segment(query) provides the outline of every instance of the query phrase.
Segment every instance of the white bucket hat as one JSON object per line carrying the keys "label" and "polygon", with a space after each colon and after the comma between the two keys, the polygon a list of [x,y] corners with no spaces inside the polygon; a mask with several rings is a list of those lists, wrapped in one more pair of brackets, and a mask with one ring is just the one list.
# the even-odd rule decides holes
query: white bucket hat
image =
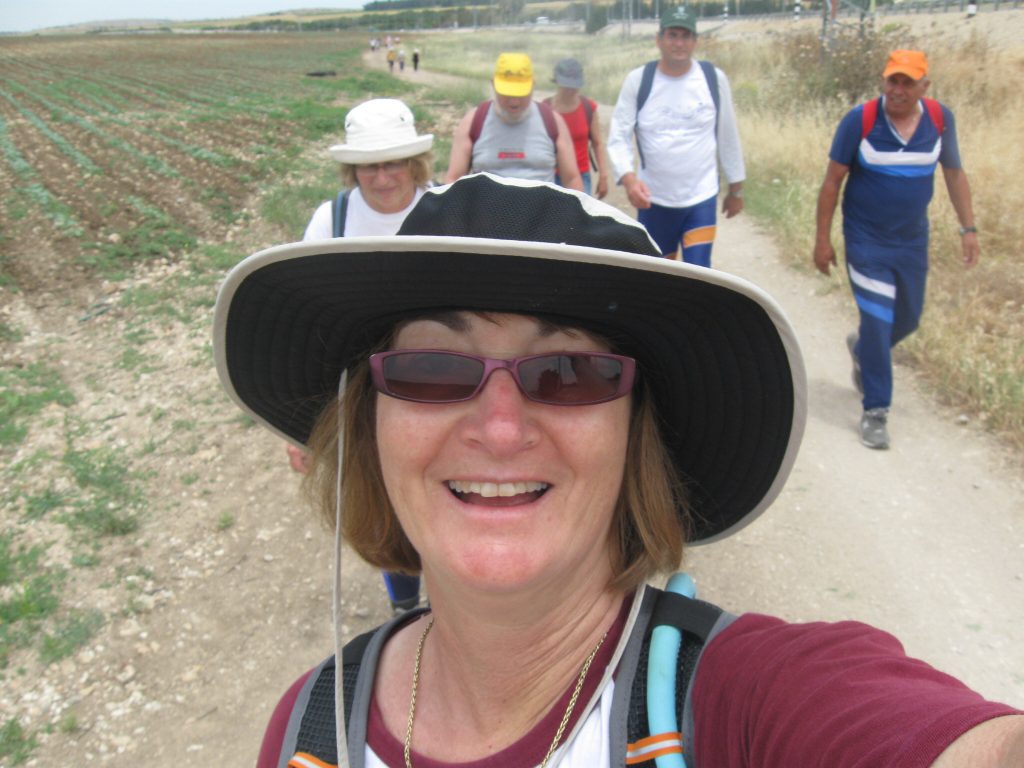
{"label": "white bucket hat", "polygon": [[417,135],[412,112],[403,102],[395,99],[373,99],[355,106],[347,113],[345,121],[346,143],[332,146],[328,149],[332,157],[339,162],[353,165],[400,160],[418,155],[431,149],[433,141],[433,134]]}

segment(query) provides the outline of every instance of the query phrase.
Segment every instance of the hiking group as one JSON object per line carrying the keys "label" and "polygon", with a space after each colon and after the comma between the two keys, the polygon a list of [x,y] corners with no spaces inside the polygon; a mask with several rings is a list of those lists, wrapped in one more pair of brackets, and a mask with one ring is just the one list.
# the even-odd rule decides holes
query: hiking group
{"label": "hiking group", "polygon": [[[736,615],[695,598],[692,582],[677,573],[661,591],[648,582],[680,567],[686,546],[718,542],[756,520],[779,495],[797,456],[807,416],[807,382],[798,340],[779,304],[743,279],[710,267],[721,169],[728,187],[720,210],[729,218],[743,211],[744,167],[726,73],[693,58],[697,35],[693,14],[673,8],[661,21],[658,61],[629,72],[614,110],[607,144],[582,130],[600,133],[596,105],[582,95],[583,67],[569,58],[555,65],[556,95],[547,103],[533,100],[533,63],[525,53],[501,53],[493,79],[494,97],[466,112],[455,132],[444,187],[431,184],[433,135],[417,133],[409,107],[393,99],[372,99],[349,110],[344,143],[331,148],[346,188],[314,211],[304,242],[261,250],[233,268],[221,288],[215,311],[213,351],[227,393],[253,419],[287,441],[290,457],[335,538],[335,654],[299,676],[273,708],[257,767],[359,766],[401,768],[660,766],[1024,766],[1024,711],[989,700],[907,653],[892,635],[859,622],[794,623],[756,613]],[[837,261],[828,236],[842,181],[847,264],[862,323],[849,348],[868,411],[888,408],[887,349],[914,329],[923,297],[930,181],[939,163],[963,228],[965,264],[977,263],[978,249],[967,179],[960,165],[953,113],[927,100],[927,61],[921,52],[894,50],[885,69],[881,99],[853,110],[839,123],[819,201],[814,263],[824,272]],[[349,608],[342,573],[343,544],[384,573],[396,615],[382,626],[344,644],[342,625]],[[625,187],[638,219],[599,201],[612,181]],[[861,439],[880,449],[877,421]]]}

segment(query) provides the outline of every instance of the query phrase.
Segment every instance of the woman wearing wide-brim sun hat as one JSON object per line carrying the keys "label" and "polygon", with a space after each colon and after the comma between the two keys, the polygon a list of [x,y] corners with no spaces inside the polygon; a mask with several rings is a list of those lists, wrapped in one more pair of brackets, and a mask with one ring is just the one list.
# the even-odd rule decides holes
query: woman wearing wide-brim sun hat
{"label": "woman wearing wide-brim sun hat", "polygon": [[[396,99],[371,99],[350,109],[345,117],[345,143],[331,146],[329,151],[332,158],[341,163],[341,174],[344,187],[335,198],[320,205],[314,213],[306,229],[303,240],[395,234],[407,215],[430,185],[433,168],[433,134],[417,135],[413,113],[404,103]],[[420,599],[418,578],[386,571],[383,578],[393,610],[400,612],[417,605]],[[304,475],[309,469],[309,455],[298,446],[288,443],[286,449],[291,467]]]}
{"label": "woman wearing wide-brim sun hat", "polygon": [[[998,765],[982,736],[995,732],[1024,742],[1024,718],[906,655],[892,636],[855,622],[796,624],[757,614],[734,616],[687,596],[690,584],[680,577],[664,593],[645,582],[679,566],[685,545],[716,542],[753,522],[779,494],[795,459],[806,419],[806,380],[797,340],[780,307],[757,287],[726,273],[665,259],[639,223],[591,197],[551,185],[479,174],[427,192],[393,238],[357,238],[276,247],[251,256],[228,275],[215,308],[214,350],[219,373],[229,395],[260,424],[312,450],[322,511],[354,550],[376,566],[423,574],[431,605],[397,618],[346,645],[339,674],[333,658],[299,678],[280,701],[265,735],[257,768],[338,765],[372,768],[607,768],[624,765],[747,768],[770,766],[928,766],[948,745],[968,739],[969,753],[958,765]],[[336,566],[336,637],[349,617],[340,561]]]}

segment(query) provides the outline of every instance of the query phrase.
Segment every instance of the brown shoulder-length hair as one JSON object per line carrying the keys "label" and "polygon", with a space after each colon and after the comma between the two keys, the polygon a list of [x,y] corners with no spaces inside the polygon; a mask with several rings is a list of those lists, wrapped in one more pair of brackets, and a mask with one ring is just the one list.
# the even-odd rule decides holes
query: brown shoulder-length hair
{"label": "brown shoulder-length hair", "polygon": [[[335,522],[339,441],[342,445],[342,535],[355,551],[370,564],[386,570],[414,574],[421,570],[420,557],[403,531],[385,489],[375,433],[377,393],[371,381],[368,361],[364,359],[351,370],[343,396],[324,409],[317,421],[308,445],[313,457],[313,468],[305,483],[306,493],[330,528]],[[690,528],[690,515],[683,485],[662,438],[651,391],[640,374],[634,388],[623,477],[613,517],[612,530],[613,579],[609,587],[627,591],[660,572],[675,570],[681,564],[684,543]]]}
{"label": "brown shoulder-length hair", "polygon": [[[407,158],[413,182],[416,187],[425,187],[431,179],[434,159],[433,152],[429,151]],[[340,166],[343,185],[347,188],[356,188],[358,184],[356,173],[357,165],[344,163]]]}

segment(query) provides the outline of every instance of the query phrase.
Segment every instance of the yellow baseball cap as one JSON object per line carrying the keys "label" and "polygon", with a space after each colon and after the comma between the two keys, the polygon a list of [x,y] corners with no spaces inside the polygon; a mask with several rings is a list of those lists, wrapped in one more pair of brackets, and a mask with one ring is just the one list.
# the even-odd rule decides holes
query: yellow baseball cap
{"label": "yellow baseball cap", "polygon": [[514,97],[521,97],[529,95],[533,88],[533,69],[530,57],[524,53],[501,53],[495,66],[494,83],[495,91],[500,95]]}

